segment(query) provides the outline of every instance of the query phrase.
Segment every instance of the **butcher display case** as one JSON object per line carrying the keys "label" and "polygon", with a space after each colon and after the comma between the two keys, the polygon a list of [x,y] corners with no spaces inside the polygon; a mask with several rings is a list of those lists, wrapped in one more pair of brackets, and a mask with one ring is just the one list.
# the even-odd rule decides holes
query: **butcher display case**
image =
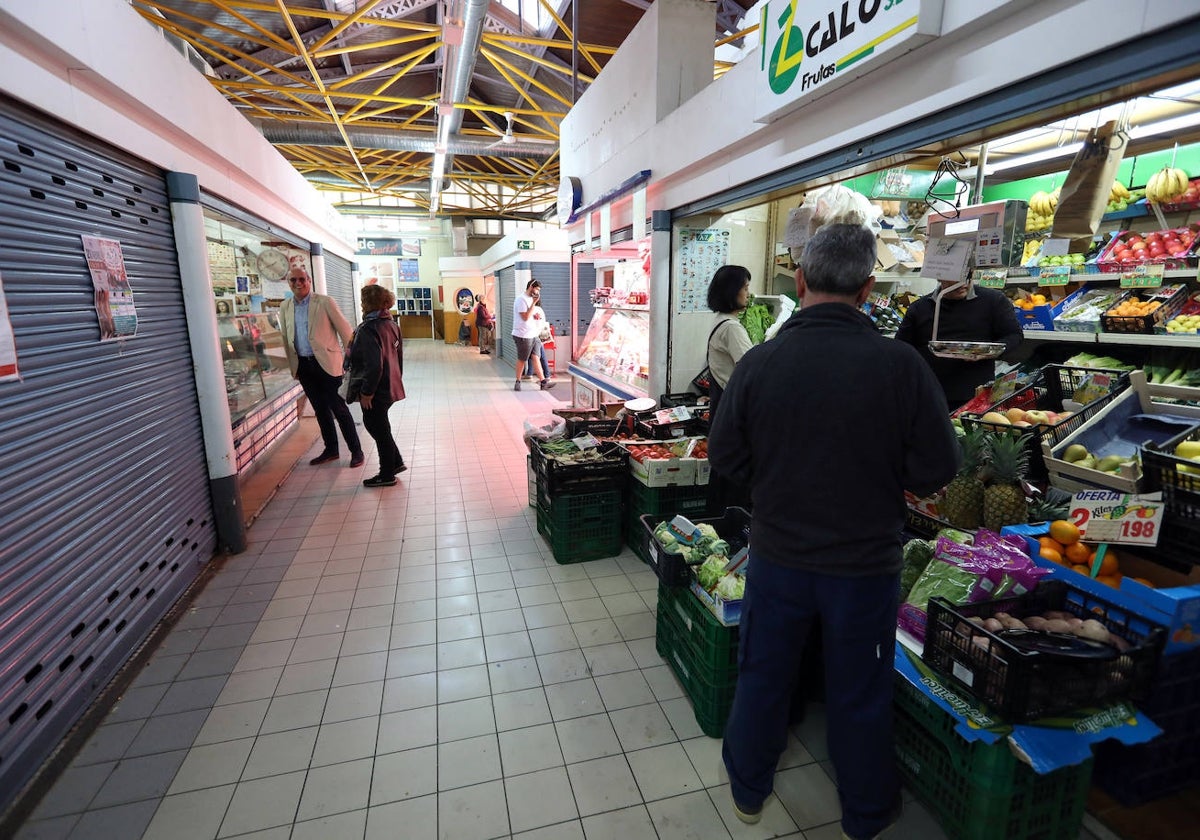
{"label": "butcher display case", "polygon": [[622,396],[632,390],[643,396],[647,393],[649,377],[649,312],[647,306],[606,306],[597,304],[592,320],[579,346],[573,372],[582,373],[603,390]]}

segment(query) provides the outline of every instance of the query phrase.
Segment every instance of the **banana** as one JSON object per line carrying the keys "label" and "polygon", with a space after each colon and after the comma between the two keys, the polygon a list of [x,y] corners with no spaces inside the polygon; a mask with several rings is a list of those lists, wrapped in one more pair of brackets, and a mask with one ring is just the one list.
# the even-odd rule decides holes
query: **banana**
{"label": "banana", "polygon": [[1146,196],[1149,202],[1155,203],[1159,203],[1161,199],[1160,187],[1165,170],[1161,170],[1152,174],[1146,185]]}
{"label": "banana", "polygon": [[1151,176],[1146,187],[1146,198],[1153,203],[1170,203],[1176,200],[1186,192],[1189,182],[1187,173],[1181,169],[1170,167],[1166,167]]}

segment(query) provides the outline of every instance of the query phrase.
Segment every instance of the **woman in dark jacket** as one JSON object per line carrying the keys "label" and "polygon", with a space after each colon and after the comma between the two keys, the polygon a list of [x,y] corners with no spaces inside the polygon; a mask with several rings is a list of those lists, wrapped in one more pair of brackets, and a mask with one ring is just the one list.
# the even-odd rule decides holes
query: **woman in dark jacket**
{"label": "woman in dark jacket", "polygon": [[347,401],[360,401],[364,427],[378,445],[379,473],[363,481],[365,487],[395,486],[397,474],[407,470],[393,436],[388,415],[391,405],[405,397],[402,375],[402,335],[389,310],[396,301],[393,293],[381,285],[367,285],[360,291],[364,319],[355,332],[348,354],[349,383]]}

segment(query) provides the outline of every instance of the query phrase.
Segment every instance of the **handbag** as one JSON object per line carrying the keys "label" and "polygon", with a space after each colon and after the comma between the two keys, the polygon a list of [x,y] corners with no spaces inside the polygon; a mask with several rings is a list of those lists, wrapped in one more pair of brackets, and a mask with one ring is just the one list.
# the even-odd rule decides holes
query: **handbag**
{"label": "handbag", "polygon": [[707,362],[708,353],[707,349],[718,329],[729,321],[723,319],[712,329],[706,343],[706,365],[691,381],[691,385],[697,389],[701,395],[709,395],[713,384],[713,379],[710,367]]}
{"label": "handbag", "polygon": [[349,345],[344,350],[342,379],[338,389],[338,394],[345,402],[350,403],[358,401],[361,396],[362,374],[353,370],[351,362],[351,351],[362,325],[355,329]]}
{"label": "handbag", "polygon": [[552,331],[550,325],[546,324],[539,333],[538,338],[542,343],[549,341],[552,337]]}

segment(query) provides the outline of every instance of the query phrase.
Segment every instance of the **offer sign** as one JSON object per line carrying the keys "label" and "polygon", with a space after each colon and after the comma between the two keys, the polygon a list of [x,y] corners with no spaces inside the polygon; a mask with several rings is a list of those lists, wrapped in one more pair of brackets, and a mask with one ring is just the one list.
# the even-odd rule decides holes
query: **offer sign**
{"label": "offer sign", "polygon": [[1137,495],[1111,491],[1095,490],[1079,492],[1075,494],[1070,518],[1088,542],[1097,542],[1148,546],[1152,547],[1157,544],[1162,524],[1163,508],[1161,493]]}

